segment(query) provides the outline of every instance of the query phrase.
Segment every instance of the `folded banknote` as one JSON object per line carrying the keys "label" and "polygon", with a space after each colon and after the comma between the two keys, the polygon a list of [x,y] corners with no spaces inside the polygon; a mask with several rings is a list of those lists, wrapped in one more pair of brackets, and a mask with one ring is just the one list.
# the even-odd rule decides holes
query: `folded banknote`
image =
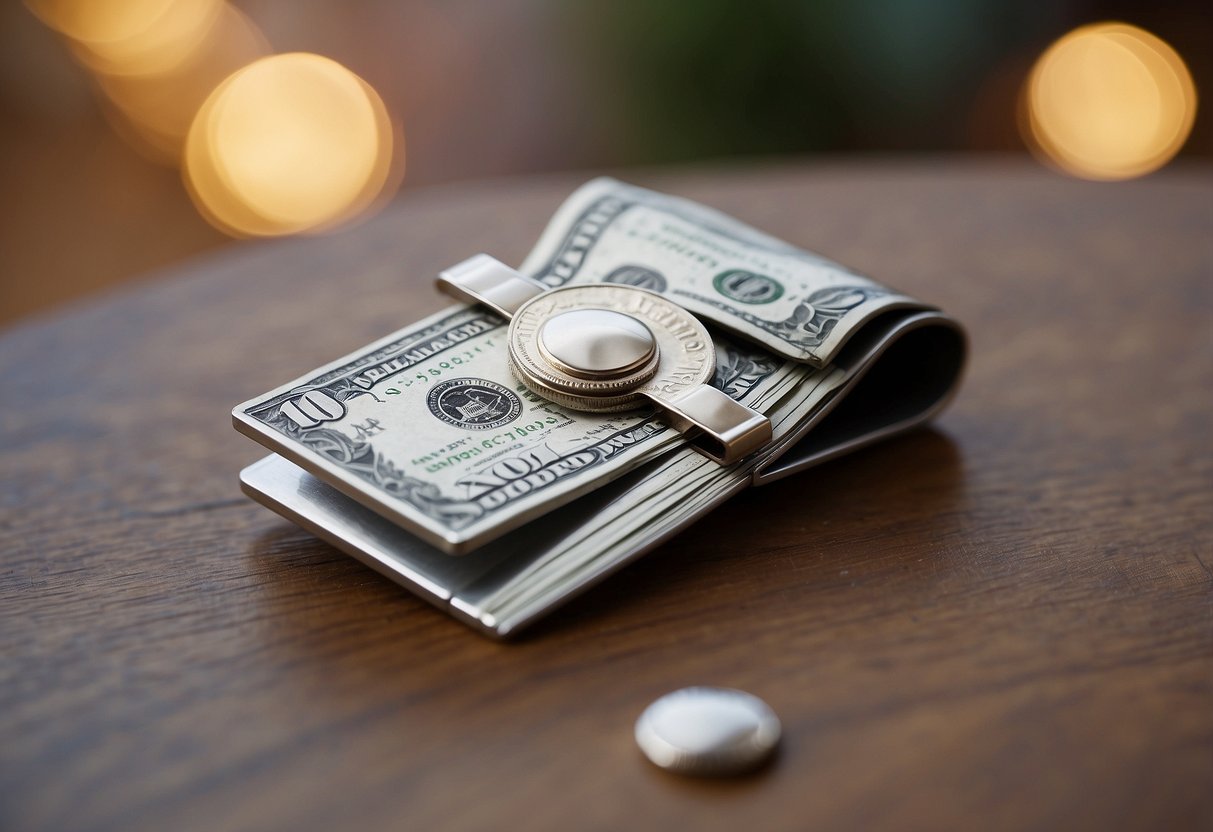
{"label": "folded banknote", "polygon": [[715,388],[772,420],[771,443],[738,462],[724,466],[695,452],[659,412],[645,408],[617,413],[589,413],[565,409],[524,387],[510,372],[506,347],[507,322],[490,311],[469,305],[450,307],[234,408],[234,426],[276,453],[241,473],[245,492],[446,609],[494,635],[507,636],[662,541],[748,485],[768,482],[921,423],[942,408],[959,382],[967,343],[958,323],[938,309],[698,204],[601,178],[584,185],[562,205],[518,271],[550,288],[597,283],[625,284],[658,293],[698,316],[712,331],[716,355]]}

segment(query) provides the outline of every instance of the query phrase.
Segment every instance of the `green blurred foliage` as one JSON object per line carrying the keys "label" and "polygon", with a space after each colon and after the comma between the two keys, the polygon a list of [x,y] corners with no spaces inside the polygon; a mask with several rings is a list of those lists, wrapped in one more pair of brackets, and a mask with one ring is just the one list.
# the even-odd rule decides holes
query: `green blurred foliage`
{"label": "green blurred foliage", "polygon": [[595,80],[610,114],[614,141],[632,161],[657,162],[727,155],[875,148],[887,150],[950,149],[964,145],[965,121],[982,82],[1008,55],[1031,54],[1050,39],[1068,14],[1068,3],[1037,4],[1008,0],[745,0],[698,0],[694,2],[651,0],[595,0],[559,6],[584,48],[585,70]]}

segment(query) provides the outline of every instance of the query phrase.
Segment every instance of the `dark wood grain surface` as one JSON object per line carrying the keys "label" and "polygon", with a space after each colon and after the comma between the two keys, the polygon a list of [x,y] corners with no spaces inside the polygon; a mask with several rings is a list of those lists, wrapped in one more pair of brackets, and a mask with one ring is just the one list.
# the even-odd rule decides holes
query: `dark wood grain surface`
{"label": "dark wood grain surface", "polygon": [[[509,645],[490,642],[240,495],[235,473],[261,451],[229,426],[230,407],[445,304],[429,287],[437,270],[481,249],[517,263],[577,177],[529,179],[415,191],[374,221],[336,237],[260,245],[0,334],[0,523],[3,662],[0,675],[0,827],[6,830],[485,829],[1210,829],[1213,810],[1213,167],[1179,167],[1145,181],[1107,186],[1066,180],[1020,162],[937,163],[632,172],[627,179],[699,199],[943,306],[971,326],[973,355],[966,386],[935,427],[745,495]],[[632,744],[632,722],[654,696],[691,683],[741,687],[764,697],[785,721],[785,746],[773,767],[741,781],[695,782],[653,770]]]}

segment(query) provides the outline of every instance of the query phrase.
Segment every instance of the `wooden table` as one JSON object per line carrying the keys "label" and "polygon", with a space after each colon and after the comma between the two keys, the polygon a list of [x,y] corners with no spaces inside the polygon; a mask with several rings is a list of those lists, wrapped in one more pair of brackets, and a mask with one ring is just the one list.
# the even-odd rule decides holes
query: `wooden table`
{"label": "wooden table", "polygon": [[[533,178],[414,191],[372,222],[335,237],[250,246],[129,291],[10,329],[0,337],[3,663],[0,667],[0,828],[7,830],[464,829],[1209,829],[1213,815],[1213,167],[1181,166],[1145,181],[1112,185],[1071,182],[1021,162],[935,162],[628,173],[628,179],[698,199],[943,305],[971,327],[974,353],[965,388],[937,426],[743,496],[509,645],[487,640],[240,495],[235,473],[262,452],[229,426],[231,406],[445,304],[429,287],[438,269],[481,249],[517,263],[576,177]],[[785,721],[785,745],[775,766],[741,781],[697,782],[661,773],[642,759],[630,736],[635,717],[658,694],[693,683],[741,687],[765,698]],[[746,533],[736,518],[761,513],[762,532]]]}

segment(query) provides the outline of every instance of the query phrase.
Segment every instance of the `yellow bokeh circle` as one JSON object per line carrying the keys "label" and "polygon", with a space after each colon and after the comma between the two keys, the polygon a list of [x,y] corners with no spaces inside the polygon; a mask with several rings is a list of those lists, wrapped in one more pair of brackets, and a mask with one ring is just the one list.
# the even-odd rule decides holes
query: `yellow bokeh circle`
{"label": "yellow bokeh circle", "polygon": [[1110,180],[1138,177],[1163,166],[1179,151],[1191,131],[1196,109],[1196,91],[1192,78],[1181,58],[1169,45],[1144,30],[1122,23],[1099,23],[1077,29],[1054,43],[1034,65],[1025,90],[1027,138],[1034,150],[1065,171],[1084,178]]}
{"label": "yellow bokeh circle", "polygon": [[195,117],[186,142],[185,179],[196,205],[211,222],[231,233],[259,236],[289,234],[327,229],[348,220],[366,208],[382,190],[392,163],[393,134],[383,102],[369,85],[341,64],[314,54],[294,53],[261,58],[233,74],[212,92]]}
{"label": "yellow bokeh circle", "polygon": [[48,25],[70,39],[75,54],[80,61],[95,71],[116,75],[146,75],[170,70],[187,58],[222,14],[225,4],[224,0],[26,0],[27,6]]}

